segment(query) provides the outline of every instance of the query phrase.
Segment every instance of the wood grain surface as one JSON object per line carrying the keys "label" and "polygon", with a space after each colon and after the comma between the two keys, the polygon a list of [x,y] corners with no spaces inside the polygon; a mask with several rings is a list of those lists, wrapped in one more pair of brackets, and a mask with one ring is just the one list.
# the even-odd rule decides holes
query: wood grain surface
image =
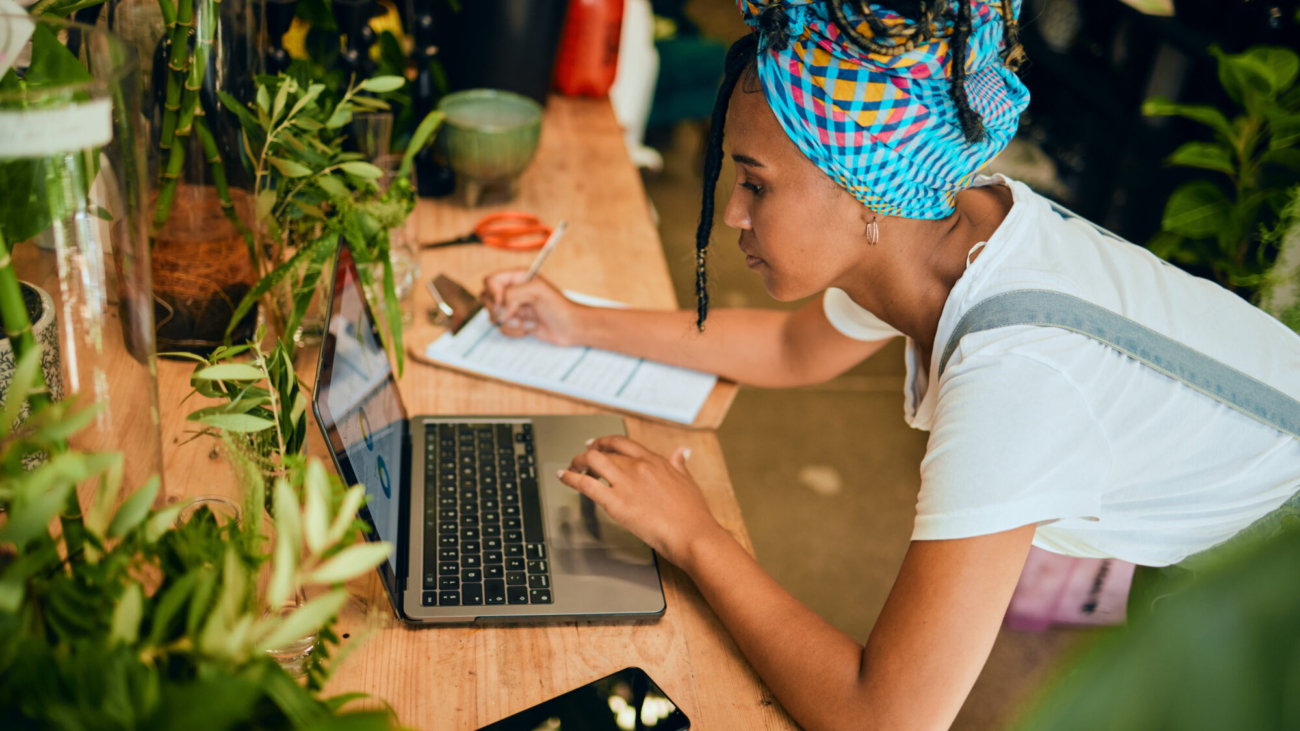
{"label": "wood grain surface", "polygon": [[[757,677],[687,576],[661,560],[668,610],[656,621],[436,628],[413,628],[396,622],[377,576],[372,573],[349,584],[352,596],[341,616],[342,660],[328,693],[363,691],[391,705],[404,725],[429,731],[469,731],[630,665],[642,667],[692,719],[692,729],[795,729]],[[559,286],[648,308],[676,307],[667,267],[638,174],[629,161],[608,101],[553,98],[547,107],[538,157],[520,180],[516,199],[469,210],[447,201],[421,201],[412,225],[419,240],[435,241],[463,234],[483,215],[494,210],[525,210],[552,224],[565,217],[571,228],[542,271]],[[408,361],[399,385],[410,414],[601,414],[601,408],[560,397]],[[168,501],[200,494],[236,495],[234,480],[211,440],[186,441],[184,414],[200,404],[179,402],[189,391],[187,363],[160,362],[159,388]],[[628,417],[629,436],[664,454],[683,444],[693,450],[690,467],[715,515],[734,536],[752,550],[715,433]],[[443,272],[477,292],[484,275],[504,267],[526,267],[534,255],[469,246],[423,251],[421,284],[416,289],[417,322],[406,332],[411,342],[427,342],[438,333],[423,314],[434,303],[422,283]],[[314,377],[315,350],[305,350],[299,370],[308,382]],[[326,455],[316,424],[310,427],[309,453]],[[715,416],[717,424],[725,413],[725,403]]]}

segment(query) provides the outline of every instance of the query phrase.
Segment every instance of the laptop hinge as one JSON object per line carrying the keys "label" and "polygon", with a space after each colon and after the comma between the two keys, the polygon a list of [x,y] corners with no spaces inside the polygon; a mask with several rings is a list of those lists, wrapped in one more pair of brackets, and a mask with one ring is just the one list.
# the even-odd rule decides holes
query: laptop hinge
{"label": "laptop hinge", "polygon": [[397,553],[397,588],[400,597],[406,590],[409,571],[409,561],[411,533],[410,526],[410,514],[411,494],[414,487],[414,477],[412,473],[412,453],[411,424],[408,419],[403,430],[402,449],[402,472],[403,478],[399,484],[400,494],[399,502],[398,543],[395,549]]}

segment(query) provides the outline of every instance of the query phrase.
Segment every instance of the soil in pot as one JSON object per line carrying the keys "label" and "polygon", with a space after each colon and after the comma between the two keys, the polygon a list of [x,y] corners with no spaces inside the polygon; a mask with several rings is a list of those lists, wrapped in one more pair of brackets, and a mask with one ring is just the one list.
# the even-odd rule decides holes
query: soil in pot
{"label": "soil in pot", "polygon": [[[177,350],[205,354],[222,344],[229,323],[239,303],[257,281],[245,239],[223,212],[214,187],[183,184],[178,187],[167,222],[153,237],[151,270],[159,351]],[[245,221],[253,221],[251,195],[232,187],[230,194],[237,213]],[[257,316],[253,307],[231,334],[232,342],[241,342],[250,338],[254,332]]]}

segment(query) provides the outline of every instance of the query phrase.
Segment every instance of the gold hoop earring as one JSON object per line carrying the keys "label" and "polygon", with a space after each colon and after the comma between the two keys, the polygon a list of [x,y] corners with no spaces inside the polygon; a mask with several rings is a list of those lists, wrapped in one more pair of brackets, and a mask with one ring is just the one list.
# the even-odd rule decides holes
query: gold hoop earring
{"label": "gold hoop earring", "polygon": [[879,240],[879,229],[876,218],[874,215],[872,221],[867,224],[866,231],[868,239],[868,244],[873,246],[877,244]]}

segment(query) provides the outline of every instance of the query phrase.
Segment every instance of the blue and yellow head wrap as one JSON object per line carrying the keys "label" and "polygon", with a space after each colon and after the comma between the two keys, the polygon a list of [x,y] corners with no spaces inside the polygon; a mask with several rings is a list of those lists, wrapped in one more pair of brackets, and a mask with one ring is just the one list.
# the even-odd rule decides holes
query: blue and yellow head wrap
{"label": "blue and yellow head wrap", "polygon": [[[941,219],[953,213],[955,194],[969,186],[978,170],[1003,149],[1016,131],[1019,115],[1028,104],[1029,92],[1002,60],[1004,37],[1002,7],[1018,15],[1020,0],[1000,4],[977,0],[956,0],[971,3],[969,38],[964,52],[965,90],[971,108],[982,118],[983,133],[975,142],[968,139],[951,93],[952,38],[959,15],[953,9],[934,18],[910,19],[877,4],[868,5],[872,18],[861,14],[853,1],[834,8],[828,0],[737,0],[746,22],[759,32],[758,73],[766,98],[786,132],[808,158],[870,209],[884,215],[923,219]],[[856,33],[873,40],[873,48],[864,48],[843,35],[831,15],[839,8]],[[919,30],[922,41],[903,45],[879,32],[881,28]]]}

